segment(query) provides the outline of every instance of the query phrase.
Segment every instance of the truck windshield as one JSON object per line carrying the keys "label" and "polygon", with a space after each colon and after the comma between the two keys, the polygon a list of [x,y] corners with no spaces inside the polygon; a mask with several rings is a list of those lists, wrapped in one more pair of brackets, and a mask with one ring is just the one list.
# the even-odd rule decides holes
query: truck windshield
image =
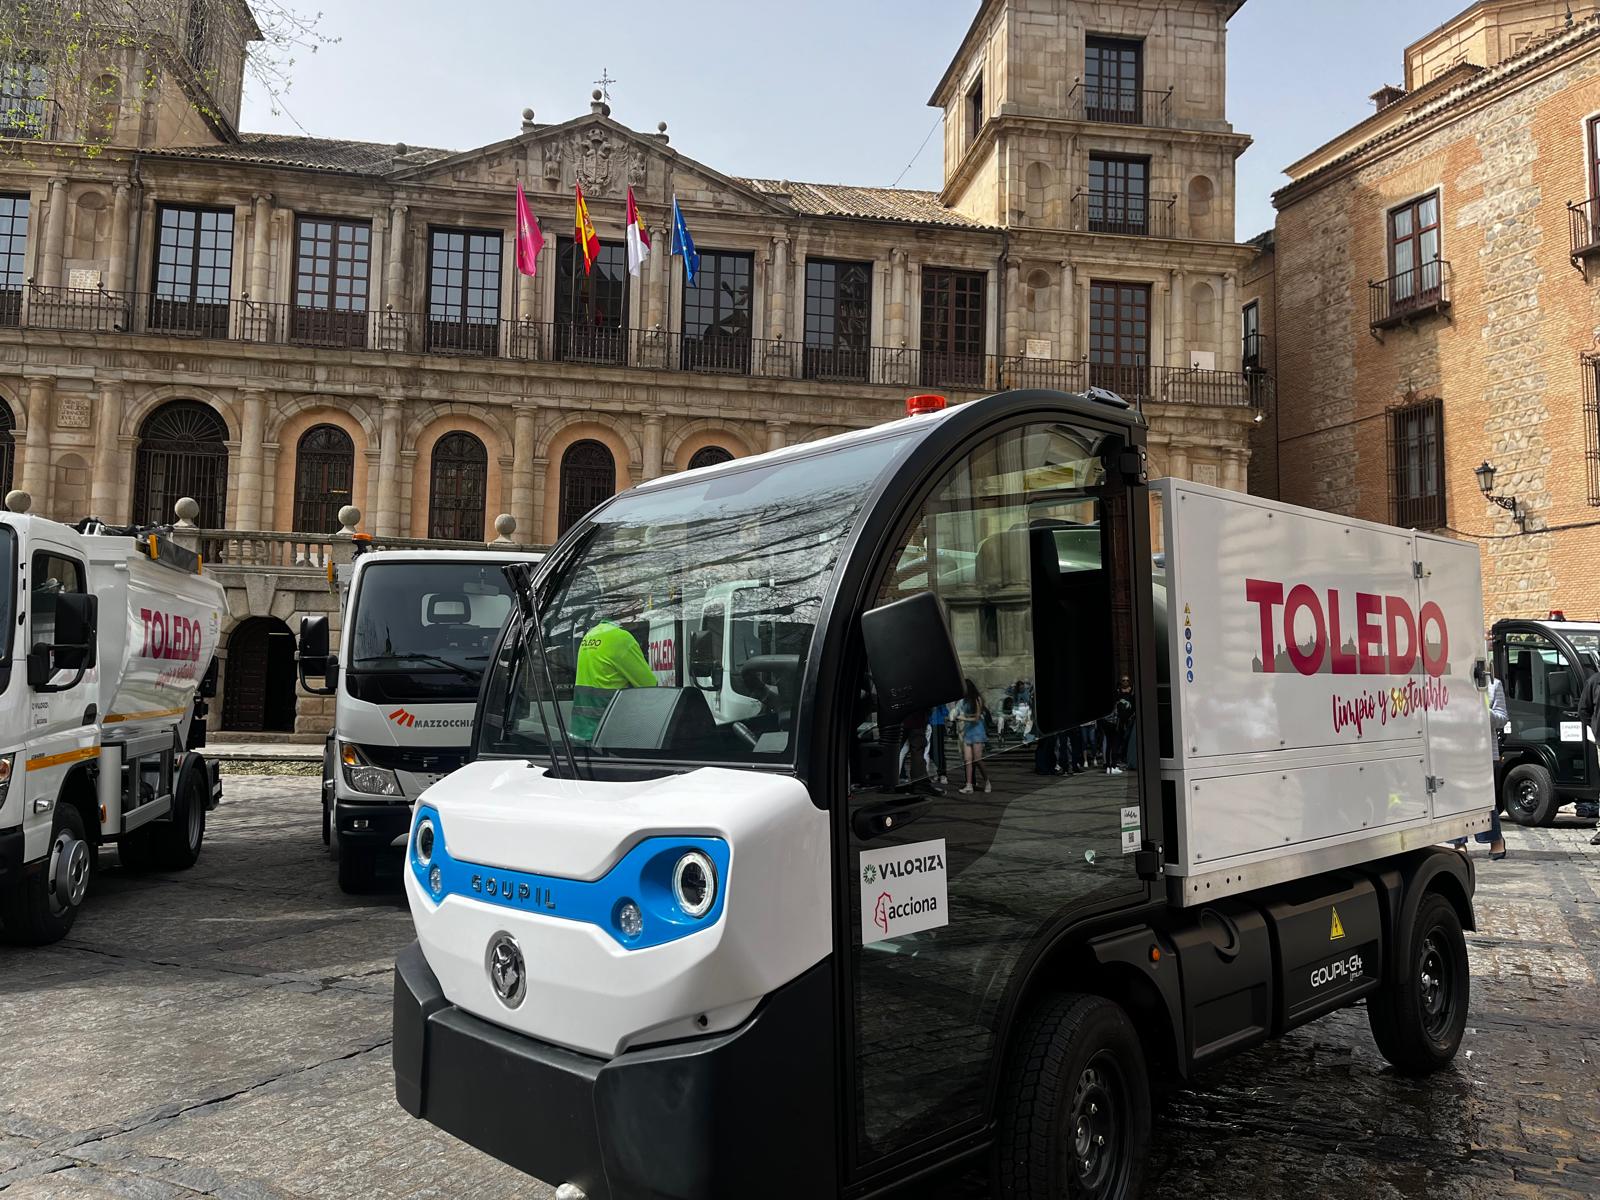
{"label": "truck windshield", "polygon": [[[433,562],[407,561],[371,564],[361,574],[352,604],[353,618],[350,671],[391,675],[389,691],[410,690],[419,698],[474,699],[497,636],[512,605],[511,590],[499,563],[443,560]],[[416,681],[408,690],[403,680]]]}
{"label": "truck windshield", "polygon": [[[15,593],[18,579],[17,560],[17,540],[15,530],[9,525],[0,525],[0,567],[10,582],[0,589],[0,628],[5,629],[4,640],[0,642],[0,660],[8,669],[11,658],[13,621],[12,615],[15,610]],[[0,687],[4,687],[5,677],[0,675]]]}
{"label": "truck windshield", "polygon": [[[815,624],[842,549],[872,483],[911,435],[902,432],[828,452],[718,473],[624,495],[597,514],[584,542],[546,589],[541,620],[555,705],[577,757],[732,763],[792,762],[796,709]],[[524,627],[504,643],[487,688],[479,748],[484,755],[536,757],[561,748],[556,713],[540,658]]]}

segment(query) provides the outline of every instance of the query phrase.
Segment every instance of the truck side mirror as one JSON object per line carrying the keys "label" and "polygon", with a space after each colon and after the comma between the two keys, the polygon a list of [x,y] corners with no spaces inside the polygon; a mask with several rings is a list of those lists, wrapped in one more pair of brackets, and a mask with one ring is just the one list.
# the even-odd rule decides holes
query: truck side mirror
{"label": "truck side mirror", "polygon": [[714,689],[720,690],[722,685],[722,664],[720,656],[720,638],[716,629],[705,629],[698,631],[691,631],[688,636],[688,645],[690,674],[694,679],[711,678]]}
{"label": "truck side mirror", "polygon": [[[303,689],[312,694],[330,694],[337,689],[338,662],[330,655],[328,621],[324,615],[302,617],[298,645],[298,662],[299,680]],[[323,683],[311,683],[310,676],[323,676]]]}
{"label": "truck side mirror", "polygon": [[[61,593],[55,597],[55,641],[50,644],[38,643],[26,656],[29,687],[41,692],[58,692],[74,688],[97,660],[97,626],[98,598],[92,593]],[[58,684],[51,682],[60,671],[76,672],[71,680]]]}
{"label": "truck side mirror", "polygon": [[931,592],[923,592],[863,613],[862,631],[869,667],[878,696],[878,721],[880,726],[898,724],[908,715],[959,699],[964,694],[964,677],[942,601]]}

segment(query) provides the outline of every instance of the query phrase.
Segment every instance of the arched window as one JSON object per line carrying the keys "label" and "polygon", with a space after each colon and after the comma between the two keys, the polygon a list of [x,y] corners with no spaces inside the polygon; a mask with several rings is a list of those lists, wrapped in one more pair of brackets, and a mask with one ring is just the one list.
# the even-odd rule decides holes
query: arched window
{"label": "arched window", "polygon": [[721,446],[713,445],[707,445],[696,451],[690,459],[687,470],[691,470],[718,465],[732,460],[734,456],[731,452]]}
{"label": "arched window", "polygon": [[563,534],[594,507],[612,495],[615,490],[615,462],[610,450],[603,444],[594,440],[582,440],[571,445],[562,456],[560,478],[560,510],[559,533]]}
{"label": "arched window", "polygon": [[452,540],[483,540],[485,528],[487,484],[487,454],[484,444],[472,434],[455,430],[436,441],[432,454],[429,503],[429,537]]}
{"label": "arched window", "polygon": [[136,453],[133,516],[136,523],[152,525],[169,524],[174,520],[173,505],[187,495],[199,503],[198,524],[204,528],[226,528],[225,512],[228,468],[227,427],[218,413],[201,402],[177,399],[155,410],[142,424]]}
{"label": "arched window", "polygon": [[13,488],[15,443],[13,433],[15,426],[14,414],[4,401],[0,401],[0,499]]}
{"label": "arched window", "polygon": [[323,534],[335,532],[340,528],[337,512],[352,501],[354,450],[353,440],[341,427],[321,423],[309,429],[299,439],[296,452],[295,494],[292,531]]}

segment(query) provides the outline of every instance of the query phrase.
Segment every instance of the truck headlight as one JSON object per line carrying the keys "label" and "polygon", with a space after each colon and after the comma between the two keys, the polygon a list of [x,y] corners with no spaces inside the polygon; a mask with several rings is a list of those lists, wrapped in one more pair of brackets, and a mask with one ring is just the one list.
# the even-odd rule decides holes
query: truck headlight
{"label": "truck headlight", "polygon": [[4,806],[7,796],[15,756],[14,753],[0,755],[0,807]]}
{"label": "truck headlight", "polygon": [[340,750],[346,783],[352,790],[363,794],[400,797],[402,793],[396,774],[391,770],[372,766],[354,743],[340,741]]}
{"label": "truck headlight", "polygon": [[424,817],[418,826],[415,844],[418,861],[422,866],[427,867],[431,865],[435,846],[435,828],[431,819]]}
{"label": "truck headlight", "polygon": [[680,857],[673,869],[672,880],[673,897],[686,916],[697,919],[705,916],[712,908],[715,902],[718,884],[715,866],[707,855],[697,850],[692,850]]}

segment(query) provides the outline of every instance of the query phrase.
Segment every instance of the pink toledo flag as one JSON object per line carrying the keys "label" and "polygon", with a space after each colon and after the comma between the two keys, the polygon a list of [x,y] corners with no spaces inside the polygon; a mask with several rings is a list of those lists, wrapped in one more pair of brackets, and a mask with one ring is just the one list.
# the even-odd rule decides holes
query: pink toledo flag
{"label": "pink toledo flag", "polygon": [[531,276],[537,275],[537,257],[544,244],[542,231],[527,202],[520,180],[517,184],[516,207],[516,263],[519,273]]}

